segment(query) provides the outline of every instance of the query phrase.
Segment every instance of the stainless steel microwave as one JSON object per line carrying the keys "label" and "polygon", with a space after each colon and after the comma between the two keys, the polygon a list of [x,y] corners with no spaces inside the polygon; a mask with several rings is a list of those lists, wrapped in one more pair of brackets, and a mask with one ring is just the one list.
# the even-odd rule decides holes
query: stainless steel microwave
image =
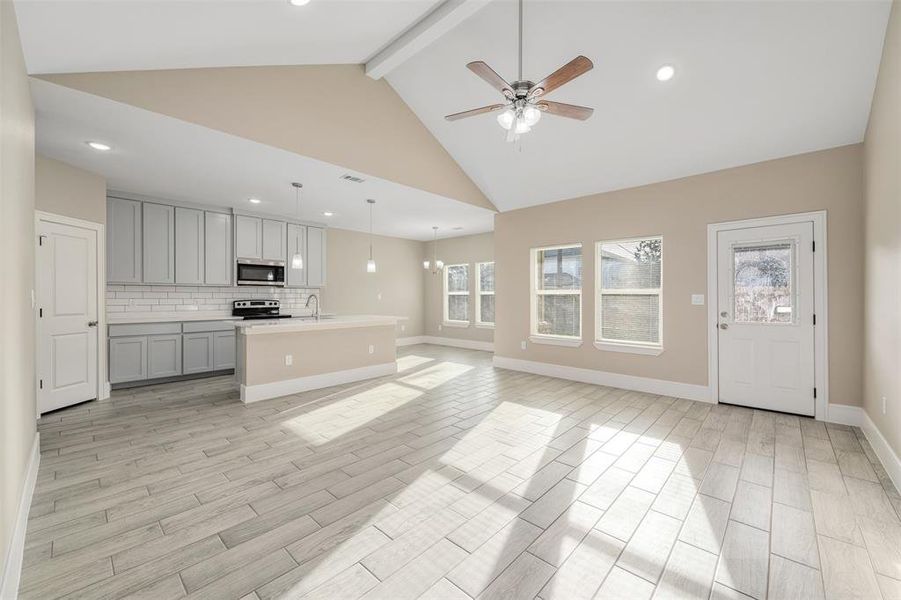
{"label": "stainless steel microwave", "polygon": [[237,262],[237,275],[236,279],[237,285],[272,286],[285,286],[285,262],[274,260],[261,260],[239,259]]}

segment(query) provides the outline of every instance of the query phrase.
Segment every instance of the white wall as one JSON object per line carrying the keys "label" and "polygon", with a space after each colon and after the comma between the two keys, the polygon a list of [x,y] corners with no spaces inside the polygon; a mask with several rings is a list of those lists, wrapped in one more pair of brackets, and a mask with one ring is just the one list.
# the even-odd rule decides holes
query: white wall
{"label": "white wall", "polygon": [[[32,299],[34,284],[34,115],[17,26],[13,2],[1,1],[0,6],[0,257],[0,340],[0,562],[0,568],[5,570],[19,513],[18,509],[24,486],[26,471],[36,433],[35,418],[36,409],[34,356],[35,346],[35,326]],[[9,574],[0,572],[0,583]]]}

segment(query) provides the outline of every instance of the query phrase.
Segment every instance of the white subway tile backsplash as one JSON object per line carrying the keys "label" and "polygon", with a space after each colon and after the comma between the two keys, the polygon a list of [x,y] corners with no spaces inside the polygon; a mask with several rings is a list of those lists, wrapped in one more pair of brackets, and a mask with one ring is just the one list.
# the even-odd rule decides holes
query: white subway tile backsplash
{"label": "white subway tile backsplash", "polygon": [[147,285],[136,286],[124,285],[107,285],[107,312],[161,312],[184,311],[231,311],[233,300],[255,298],[280,299],[283,312],[300,312],[305,309],[304,305],[310,293],[319,293],[319,289],[290,289],[267,287],[234,287]]}

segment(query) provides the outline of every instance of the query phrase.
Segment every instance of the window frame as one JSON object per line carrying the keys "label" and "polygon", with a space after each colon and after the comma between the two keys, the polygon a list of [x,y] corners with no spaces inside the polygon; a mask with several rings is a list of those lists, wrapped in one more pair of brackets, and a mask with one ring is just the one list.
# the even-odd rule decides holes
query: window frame
{"label": "window frame", "polygon": [[[636,237],[596,241],[595,246],[595,338],[594,345],[598,350],[658,356],[664,351],[663,287],[664,281],[664,242],[663,235],[648,235]],[[604,245],[615,244],[633,243],[649,240],[659,240],[661,244],[660,271],[661,279],[659,288],[615,288],[604,291],[602,273],[603,263],[601,252]],[[622,340],[605,339],[602,335],[603,327],[603,295],[658,295],[658,341],[654,343]]]}
{"label": "window frame", "polygon": [[[573,248],[579,248],[582,262],[582,278],[584,283],[584,275],[585,259],[582,242],[571,243],[531,248],[529,256],[530,260],[530,341],[534,343],[571,347],[580,347],[583,343],[583,318],[584,314],[583,287],[580,283],[579,290],[538,290],[537,286],[538,276],[538,269],[537,258],[540,252],[552,250],[563,250]],[[570,336],[537,333],[537,322],[536,318],[537,300],[538,295],[571,295],[578,296],[579,306],[579,332],[577,336]]]}
{"label": "window frame", "polygon": [[[485,291],[481,289],[481,269],[482,265],[496,265],[494,260],[475,263],[475,296],[475,326],[479,328],[494,329],[496,322],[483,322],[481,319],[481,296],[496,296],[496,279],[495,282],[495,290],[489,291]],[[495,312],[496,310],[496,299],[495,301]],[[496,320],[496,311],[495,318]]]}
{"label": "window frame", "polygon": [[[471,273],[469,267],[470,263],[456,263],[454,264],[445,264],[443,270],[443,316],[442,320],[444,326],[465,328],[470,326],[471,322],[469,319],[465,320],[451,320],[449,317],[449,304],[448,299],[450,295],[467,297],[467,317],[469,317],[471,296],[472,292],[470,278]],[[453,292],[448,290],[448,275],[451,267],[466,267],[466,280],[467,288],[465,292],[461,291],[457,291]]]}

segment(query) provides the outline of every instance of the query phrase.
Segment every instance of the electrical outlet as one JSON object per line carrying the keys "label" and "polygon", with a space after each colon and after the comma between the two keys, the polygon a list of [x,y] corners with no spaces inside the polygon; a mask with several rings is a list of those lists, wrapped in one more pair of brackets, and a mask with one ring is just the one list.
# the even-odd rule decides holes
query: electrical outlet
{"label": "electrical outlet", "polygon": [[442,326],[440,323],[438,326],[438,330],[441,331],[442,331]]}
{"label": "electrical outlet", "polygon": [[382,294],[380,291],[377,295],[377,300],[380,301],[382,300]]}
{"label": "electrical outlet", "polygon": [[701,306],[699,305],[704,305],[705,299],[704,295],[702,294],[693,294],[691,297],[691,304]]}
{"label": "electrical outlet", "polygon": [[285,366],[291,366],[293,363],[293,355],[288,354],[290,355],[285,355]]}
{"label": "electrical outlet", "polygon": [[525,341],[521,341],[521,350],[526,350],[527,346],[527,342]]}
{"label": "electrical outlet", "polygon": [[887,411],[887,403],[885,395],[881,398],[882,402],[882,414],[885,415]]}
{"label": "electrical outlet", "polygon": [[368,351],[369,349],[369,354],[374,354],[375,347],[373,346],[375,345],[369,345]]}
{"label": "electrical outlet", "polygon": [[405,325],[402,324],[401,327],[401,332],[405,332]]}

